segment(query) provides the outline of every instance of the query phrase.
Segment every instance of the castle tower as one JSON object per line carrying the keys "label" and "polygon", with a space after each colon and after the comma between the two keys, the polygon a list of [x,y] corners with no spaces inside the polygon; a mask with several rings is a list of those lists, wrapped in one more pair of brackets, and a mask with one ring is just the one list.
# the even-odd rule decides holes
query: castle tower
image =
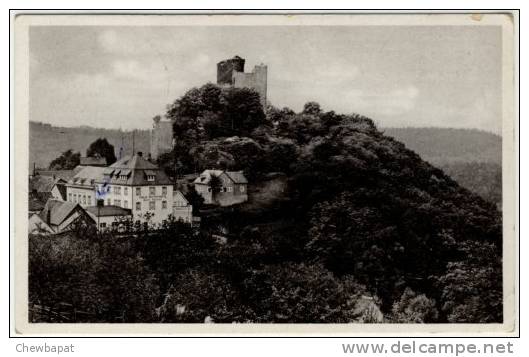
{"label": "castle tower", "polygon": [[217,63],[217,84],[222,85],[233,85],[233,72],[244,72],[244,68],[245,60],[239,56],[235,56],[231,59],[228,59]]}
{"label": "castle tower", "polygon": [[238,56],[236,56],[231,59],[222,61],[217,64],[217,84],[223,86],[232,86],[236,88],[250,88],[256,91],[259,95],[261,104],[264,110],[266,110],[267,90],[267,66],[263,64],[257,65],[254,68],[252,72],[246,73],[244,71],[245,60]]}

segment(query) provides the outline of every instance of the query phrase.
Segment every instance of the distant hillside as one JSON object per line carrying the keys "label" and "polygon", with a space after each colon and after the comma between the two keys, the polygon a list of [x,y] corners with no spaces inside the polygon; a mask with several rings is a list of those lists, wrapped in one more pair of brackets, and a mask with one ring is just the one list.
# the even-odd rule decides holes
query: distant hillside
{"label": "distant hillside", "polygon": [[473,162],[501,164],[501,153],[502,137],[488,132],[472,129],[418,128],[382,128],[385,135],[393,137],[402,142],[410,149],[416,152],[425,160],[435,165],[441,165],[449,163]]}
{"label": "distant hillside", "polygon": [[[95,128],[87,126],[77,127],[57,127],[42,123],[34,122],[30,122],[29,131],[29,168],[33,169],[33,162],[38,167],[43,168],[47,168],[50,162],[57,157],[63,152],[69,149],[80,152],[83,157],[86,153],[86,150],[91,143],[99,138],[105,138],[114,146],[116,156],[118,158],[123,136],[123,145],[125,154],[130,154],[132,151],[132,132],[107,129]],[[136,130],[135,137],[135,151],[142,151],[146,153],[150,151],[150,132],[147,130]]]}

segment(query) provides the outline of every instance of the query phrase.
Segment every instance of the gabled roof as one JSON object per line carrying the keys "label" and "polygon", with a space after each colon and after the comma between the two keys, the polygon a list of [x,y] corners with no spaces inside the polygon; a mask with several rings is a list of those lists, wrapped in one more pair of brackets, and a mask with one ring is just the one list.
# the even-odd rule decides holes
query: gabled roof
{"label": "gabled roof", "polygon": [[54,186],[58,188],[57,189],[62,199],[62,200],[66,201],[67,195],[67,189],[64,183],[61,179],[60,181],[62,182],[56,182]]}
{"label": "gabled roof", "polygon": [[97,206],[90,206],[85,208],[87,212],[88,212],[96,217],[115,216],[131,216],[132,214],[132,210],[130,209],[126,209],[118,206],[110,205],[106,205],[108,206],[103,206],[98,208]]}
{"label": "gabled roof", "polygon": [[141,170],[151,169],[152,170],[157,170],[158,168],[156,165],[148,161],[141,156],[136,154],[132,156],[126,156],[109,166],[111,168],[118,169]]}
{"label": "gabled roof", "polygon": [[[49,199],[46,203],[43,210],[39,213],[39,217],[48,224],[55,225],[59,225],[67,219],[74,211],[78,209],[83,209],[78,204],[66,201],[61,201],[57,200]],[[47,220],[48,216],[48,211],[50,214],[50,221]]]}
{"label": "gabled roof", "polygon": [[[104,181],[112,184],[140,186],[141,185],[171,185],[172,181],[168,177],[159,167],[143,158],[140,154],[131,156],[126,156],[120,160],[108,167],[104,171]],[[147,179],[147,176],[154,176],[154,181]],[[124,175],[126,178],[122,179]]]}
{"label": "gabled roof", "polygon": [[31,233],[53,233],[53,231],[46,222],[42,220],[38,214],[32,214],[29,216],[28,225],[28,232]]}
{"label": "gabled roof", "polygon": [[241,184],[247,184],[248,182],[242,171],[226,171],[226,174],[232,179],[234,183]]}
{"label": "gabled roof", "polygon": [[86,166],[81,169],[73,178],[68,181],[68,184],[76,185],[91,186],[97,183],[103,182],[104,178],[104,170],[108,169],[105,167],[90,166]]}
{"label": "gabled roof", "polygon": [[189,204],[189,202],[185,196],[184,196],[182,192],[178,190],[174,190],[173,193],[173,202],[180,201],[184,202],[187,204]]}
{"label": "gabled roof", "polygon": [[207,185],[211,182],[212,176],[217,177],[219,177],[224,172],[221,170],[204,170],[193,182],[197,184],[203,184]]}
{"label": "gabled roof", "polygon": [[61,178],[67,181],[73,177],[74,175],[74,170],[37,170],[37,174],[41,176],[49,176],[53,178]]}
{"label": "gabled roof", "polygon": [[242,171],[233,171],[211,170],[204,170],[193,182],[196,184],[203,184],[207,185],[210,183],[212,176],[219,177],[224,173],[235,183],[240,184],[247,184],[248,182]]}

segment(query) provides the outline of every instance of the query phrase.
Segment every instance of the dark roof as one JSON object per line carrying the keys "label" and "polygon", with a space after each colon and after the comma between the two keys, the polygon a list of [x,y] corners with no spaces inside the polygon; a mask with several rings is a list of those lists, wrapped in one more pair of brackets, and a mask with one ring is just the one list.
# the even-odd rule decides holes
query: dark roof
{"label": "dark roof", "polygon": [[107,164],[106,158],[102,157],[81,157],[80,160],[80,165],[83,166],[106,166]]}
{"label": "dark roof", "polygon": [[[61,201],[57,200],[49,199],[46,203],[43,210],[39,214],[40,218],[45,222],[52,225],[60,225],[65,219],[69,217],[71,213],[77,209],[83,209],[78,204],[65,201]],[[48,212],[50,212],[50,222],[47,221]]]}
{"label": "dark roof", "polygon": [[226,171],[226,174],[232,179],[234,183],[243,184],[247,184],[248,182],[242,171]]}
{"label": "dark roof", "polygon": [[[148,161],[139,155],[135,155],[131,156],[127,156],[108,167],[104,171],[104,180],[109,183],[123,185],[171,185],[172,182],[163,170],[159,169],[156,165]],[[155,177],[154,181],[147,180],[147,175]],[[121,178],[125,175],[125,179]]]}
{"label": "dark roof", "polygon": [[63,183],[56,183],[56,186],[60,194],[62,199],[65,201],[66,201],[67,195],[67,189],[65,184]]}
{"label": "dark roof", "polygon": [[211,170],[204,170],[194,181],[195,184],[203,184],[207,185],[210,183],[212,176],[219,177],[224,173],[235,183],[240,184],[247,184],[248,182],[242,171],[233,171]]}
{"label": "dark roof", "polygon": [[61,178],[67,181],[72,177],[74,176],[74,170],[37,170],[36,173],[41,176],[49,176],[57,178]]}
{"label": "dark roof", "polygon": [[208,185],[210,182],[213,176],[218,177],[224,172],[221,170],[204,170],[194,181],[195,184],[203,184]]}
{"label": "dark roof", "polygon": [[108,205],[107,206],[103,206],[98,209],[98,207],[96,206],[90,206],[85,208],[86,210],[87,211],[97,217],[97,216],[101,217],[108,216],[128,216],[132,215],[132,210],[130,209],[126,209],[118,206]]}

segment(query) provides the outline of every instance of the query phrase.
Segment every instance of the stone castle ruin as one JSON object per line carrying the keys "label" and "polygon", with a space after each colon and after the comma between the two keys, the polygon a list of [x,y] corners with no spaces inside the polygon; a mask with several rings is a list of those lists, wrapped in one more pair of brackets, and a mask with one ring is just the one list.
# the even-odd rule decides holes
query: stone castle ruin
{"label": "stone castle ruin", "polygon": [[[234,57],[217,63],[217,85],[223,87],[246,88],[250,88],[254,90],[259,94],[261,105],[266,109],[267,91],[267,66],[263,64],[256,65],[251,72],[244,72],[245,59],[235,55]],[[153,127],[151,131],[150,144],[150,151],[152,158],[156,160],[159,156],[172,150],[173,146],[173,122],[168,120],[162,120],[159,115],[153,118]]]}
{"label": "stone castle ruin", "polygon": [[253,71],[248,73],[244,72],[245,59],[238,56],[236,56],[230,59],[222,61],[217,64],[217,84],[221,86],[232,86],[236,88],[250,88],[254,90],[259,94],[262,107],[266,109],[267,89],[267,66],[263,64],[254,66]]}

